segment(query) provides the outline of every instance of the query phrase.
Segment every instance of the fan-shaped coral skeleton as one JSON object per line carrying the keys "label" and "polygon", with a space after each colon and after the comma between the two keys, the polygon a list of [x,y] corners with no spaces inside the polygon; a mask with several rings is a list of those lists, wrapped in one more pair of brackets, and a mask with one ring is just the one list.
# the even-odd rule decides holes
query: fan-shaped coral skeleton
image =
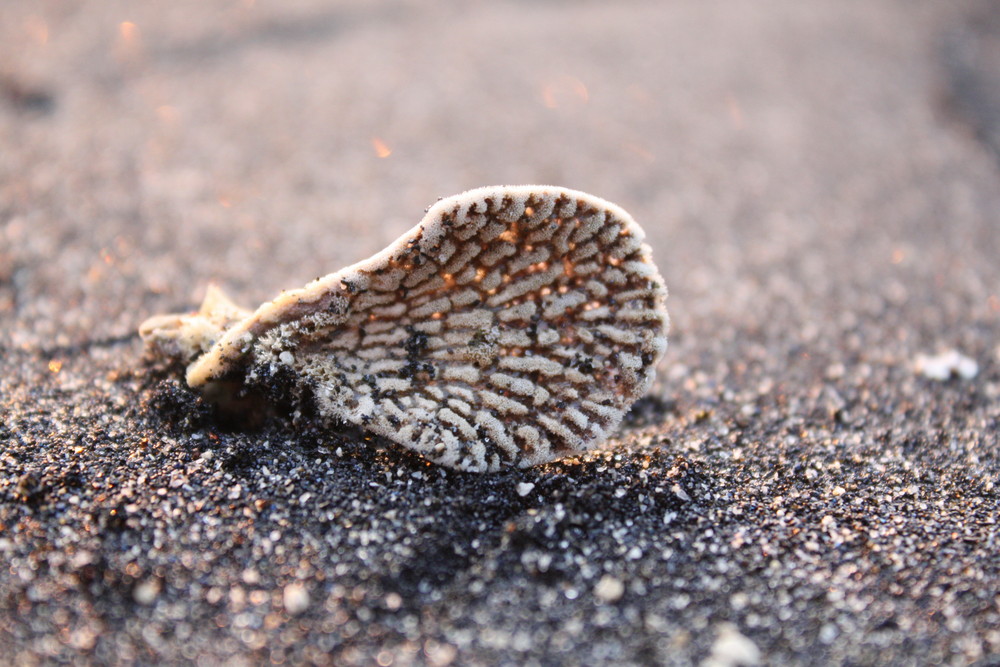
{"label": "fan-shaped coral skeleton", "polygon": [[641,228],[620,207],[582,192],[547,186],[483,187],[437,202],[420,223],[377,255],[280,296],[251,313],[233,305],[217,290],[211,288],[199,313],[153,317],[139,331],[151,347],[189,362],[186,382],[196,389],[236,379],[252,387],[291,383],[296,394],[311,397],[321,415],[354,423],[447,466],[468,471],[494,471],[505,466],[530,466],[598,445],[612,433],[631,404],[651,386],[655,365],[666,349],[666,288],[650,256]]}

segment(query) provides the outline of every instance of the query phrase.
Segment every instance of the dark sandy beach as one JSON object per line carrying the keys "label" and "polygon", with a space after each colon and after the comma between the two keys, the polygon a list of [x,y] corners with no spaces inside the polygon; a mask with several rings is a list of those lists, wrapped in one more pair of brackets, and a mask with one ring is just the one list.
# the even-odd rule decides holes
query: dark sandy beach
{"label": "dark sandy beach", "polygon": [[[0,664],[677,665],[990,665],[1000,663],[1000,70],[1000,4],[994,1],[534,2],[296,1],[131,3],[5,3],[0,13]],[[669,290],[670,344],[653,387],[610,441],[591,453],[530,469],[486,475],[448,471],[353,427],[334,428],[282,407],[254,423],[218,413],[185,387],[180,372],[146,356],[136,328],[149,315],[194,308],[212,281],[248,307],[375,253],[412,226],[435,200],[480,185],[543,182],[587,191],[623,206],[643,226]],[[922,357],[950,351],[973,361],[940,379]]]}

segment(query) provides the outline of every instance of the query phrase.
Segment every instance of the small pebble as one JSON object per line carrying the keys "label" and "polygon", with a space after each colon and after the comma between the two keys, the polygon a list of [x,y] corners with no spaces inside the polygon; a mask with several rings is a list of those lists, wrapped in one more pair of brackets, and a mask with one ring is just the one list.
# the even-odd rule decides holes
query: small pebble
{"label": "small pebble", "polygon": [[286,612],[292,615],[298,615],[306,611],[310,603],[310,596],[304,585],[300,583],[293,583],[285,586],[283,593],[283,604]]}
{"label": "small pebble", "polygon": [[609,604],[616,602],[621,599],[625,591],[624,583],[620,580],[610,575],[604,575],[594,587],[594,595],[600,602]]}
{"label": "small pebble", "polygon": [[148,606],[154,602],[160,593],[160,584],[157,579],[151,578],[139,583],[135,588],[133,592],[133,597],[137,603]]}
{"label": "small pebble", "polygon": [[753,641],[744,635],[733,624],[725,623],[719,627],[718,635],[712,646],[710,656],[702,662],[702,667],[750,667],[760,664],[761,655],[758,647]]}
{"label": "small pebble", "polygon": [[519,496],[523,497],[528,495],[535,488],[535,484],[530,482],[522,482],[517,485],[517,492]]}
{"label": "small pebble", "polygon": [[978,363],[973,359],[955,350],[951,350],[937,355],[918,355],[915,360],[914,365],[917,371],[926,377],[933,380],[944,381],[954,376],[967,380],[977,376],[979,369]]}

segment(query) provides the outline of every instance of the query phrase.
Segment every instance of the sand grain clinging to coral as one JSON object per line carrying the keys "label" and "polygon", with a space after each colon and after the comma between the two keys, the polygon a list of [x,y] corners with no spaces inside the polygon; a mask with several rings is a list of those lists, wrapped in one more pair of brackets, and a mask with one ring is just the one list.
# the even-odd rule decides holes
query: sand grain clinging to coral
{"label": "sand grain clinging to coral", "polygon": [[311,396],[321,414],[354,423],[447,466],[468,471],[493,471],[505,466],[530,466],[595,446],[609,436],[631,404],[648,389],[667,343],[666,290],[638,226],[622,208],[582,192],[547,186],[478,188],[436,203],[417,226],[375,256],[282,295],[251,313],[236,307],[216,290],[210,290],[199,313],[151,317],[140,328],[146,342],[161,353],[190,361],[186,381],[195,389],[234,378],[251,387],[291,386],[296,394]]}

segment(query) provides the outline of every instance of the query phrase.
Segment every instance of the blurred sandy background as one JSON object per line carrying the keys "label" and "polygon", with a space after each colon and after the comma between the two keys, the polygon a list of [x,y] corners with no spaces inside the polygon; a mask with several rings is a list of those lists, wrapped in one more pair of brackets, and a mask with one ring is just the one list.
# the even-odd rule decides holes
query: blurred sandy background
{"label": "blurred sandy background", "polygon": [[[996,491],[1000,381],[1000,7],[994,2],[767,0],[760,2],[381,1],[51,2],[0,5],[0,335],[5,454],[0,472],[0,544],[6,556],[0,655],[17,661],[76,660],[428,662],[433,664],[694,663],[908,664],[933,659],[957,665],[998,654]],[[220,434],[211,418],[170,432],[163,403],[194,409],[147,378],[133,331],[150,314],[194,307],[212,280],[248,307],[374,253],[411,226],[437,197],[499,183],[548,183],[584,190],[622,205],[644,226],[670,290],[671,342],[654,394],[637,419],[646,435],[626,431],[616,449],[634,469],[611,474],[588,462],[571,497],[605,499],[578,509],[582,529],[548,545],[508,540],[505,527],[557,512],[543,470],[487,482],[455,477],[360,507],[351,500],[395,469],[391,459],[303,479],[296,466],[318,457],[281,421],[264,434]],[[331,529],[300,496],[305,487],[357,522],[382,513],[443,522],[434,549],[474,539],[452,575],[399,584],[388,537],[365,562],[346,528],[337,550],[307,546]],[[228,624],[244,607],[193,589],[181,565],[184,548],[219,559],[216,587],[264,590],[278,621],[262,608],[250,635]],[[701,480],[663,506],[601,492],[635,483],[649,443],[664,448],[663,476],[679,456]],[[338,634],[316,601],[335,597],[333,570],[399,611],[397,616],[358,615],[370,636]],[[978,362],[976,377],[936,384],[913,371],[916,355],[956,349]],[[549,606],[530,570],[539,549],[555,559],[585,553],[544,586],[587,592]],[[119,502],[148,508],[149,516],[108,542],[86,523]],[[187,529],[209,515],[249,541],[246,552],[186,541]],[[288,551],[310,567],[297,571],[253,550],[279,525],[297,526]],[[219,451],[252,452],[223,482],[197,467],[210,432]],[[472,507],[498,506],[475,524],[423,504],[465,496]],[[595,510],[622,502],[624,548],[611,548]],[[291,486],[260,477],[268,440],[288,443],[289,462],[265,468]],[[251,531],[231,485],[271,505]],[[72,563],[117,574],[122,585],[80,584]],[[145,487],[171,470],[186,472],[167,495]],[[625,585],[622,596],[590,594],[604,574]],[[708,524],[713,549],[696,555],[694,527]],[[461,629],[457,618],[474,618],[508,639]],[[159,513],[163,497],[202,509]],[[774,519],[792,496],[800,519]],[[513,493],[526,480],[539,485],[539,497]],[[68,486],[60,471],[74,466],[82,486]],[[680,513],[676,529],[663,528],[664,512]],[[299,585],[315,605],[300,610]],[[825,516],[858,538],[838,536]],[[368,603],[340,601],[351,615]],[[184,638],[167,630],[190,622]]]}

